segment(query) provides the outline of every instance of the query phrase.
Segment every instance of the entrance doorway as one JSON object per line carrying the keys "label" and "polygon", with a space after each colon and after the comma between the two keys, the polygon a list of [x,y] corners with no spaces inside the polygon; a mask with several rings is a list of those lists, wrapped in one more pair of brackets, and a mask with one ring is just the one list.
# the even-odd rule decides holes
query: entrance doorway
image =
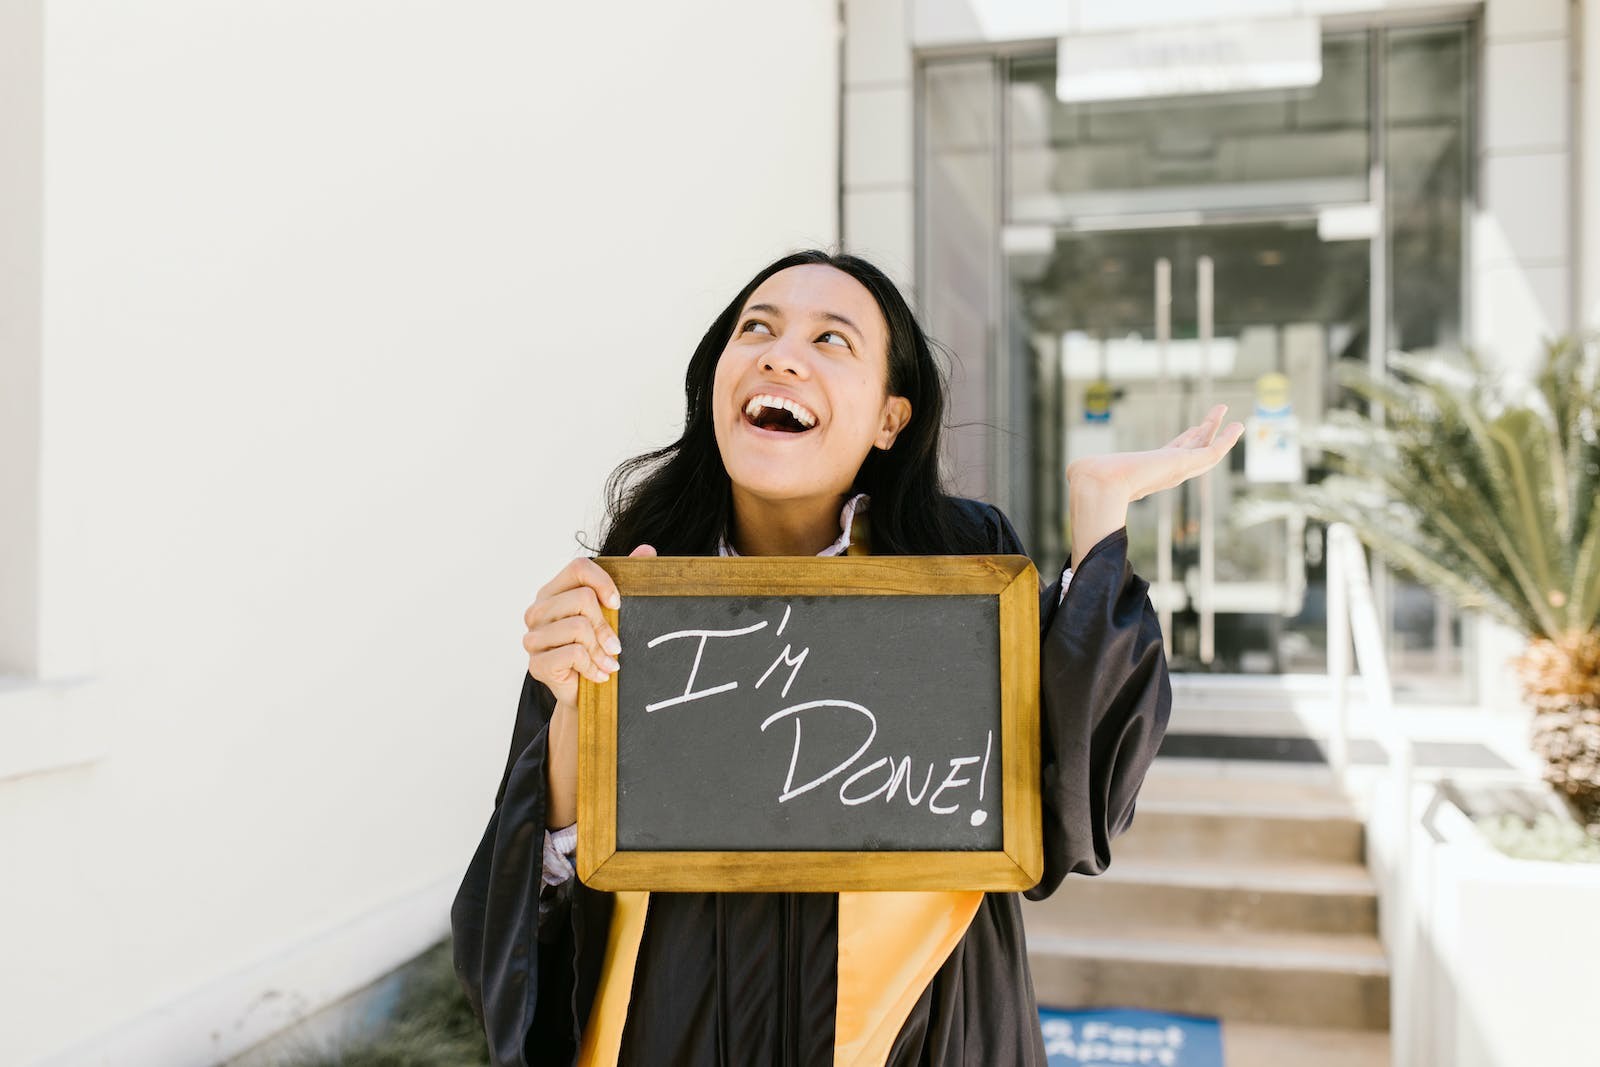
{"label": "entrance doorway", "polygon": [[[958,490],[1004,506],[1045,574],[1066,560],[1064,464],[1090,450],[1158,447],[1220,400],[1230,420],[1249,421],[1264,388],[1307,429],[1335,410],[1362,406],[1333,383],[1337,361],[1380,364],[1391,350],[1452,356],[1463,334],[1471,164],[1473,26],[1456,22],[1330,29],[1323,35],[1320,80],[1310,87],[1067,103],[1057,97],[1057,51],[1032,45],[934,55],[918,61],[918,298],[931,333],[951,353],[951,473]],[[1230,526],[1231,505],[1262,475],[1242,443],[1205,479],[1133,504],[1129,519],[1131,559],[1164,617],[1175,670],[1230,675],[1315,675],[1326,669],[1324,532],[1316,522]],[[1468,628],[1445,601],[1379,562],[1373,568],[1374,594],[1397,694],[1416,703],[1474,701]],[[1157,265],[1166,263],[1169,343],[1158,345]],[[1327,471],[1308,449],[1296,477],[1315,482]],[[1209,316],[1202,313],[1202,273],[1209,283]]]}
{"label": "entrance doorway", "polygon": [[[1027,322],[1032,359],[1033,489],[1040,553],[1052,560],[1066,558],[1069,543],[1062,469],[1078,455],[1156,447],[1219,402],[1228,405],[1227,421],[1250,419],[1266,387],[1273,412],[1288,406],[1304,431],[1352,400],[1336,395],[1332,362],[1368,359],[1369,249],[1366,239],[1324,241],[1312,216],[1181,227],[1093,231],[1053,230],[1043,254],[1012,256],[1013,321]],[[1322,672],[1327,668],[1322,524],[1288,521],[1234,528],[1229,522],[1235,499],[1250,490],[1259,469],[1246,468],[1250,440],[1242,440],[1210,475],[1209,491],[1198,480],[1135,503],[1130,510],[1130,558],[1136,571],[1152,581],[1151,600],[1162,614],[1174,668],[1232,673]],[[1318,481],[1325,470],[1308,454],[1302,480]]]}

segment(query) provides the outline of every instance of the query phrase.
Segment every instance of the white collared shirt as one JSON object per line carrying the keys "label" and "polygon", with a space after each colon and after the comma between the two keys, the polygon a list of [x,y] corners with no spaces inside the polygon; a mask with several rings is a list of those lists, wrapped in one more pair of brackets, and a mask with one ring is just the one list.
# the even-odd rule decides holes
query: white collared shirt
{"label": "white collared shirt", "polygon": [[[845,503],[840,514],[841,533],[837,539],[817,554],[819,556],[837,556],[845,553],[849,546],[854,518],[857,511],[869,509],[870,499],[865,492],[856,494]],[[739,556],[740,554],[733,548],[725,536],[719,537],[719,556]]]}

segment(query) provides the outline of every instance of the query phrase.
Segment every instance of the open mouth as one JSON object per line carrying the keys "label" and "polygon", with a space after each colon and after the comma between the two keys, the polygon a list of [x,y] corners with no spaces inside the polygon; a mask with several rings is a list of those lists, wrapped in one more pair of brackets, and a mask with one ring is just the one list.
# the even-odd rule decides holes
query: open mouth
{"label": "open mouth", "polygon": [[747,401],[743,413],[746,421],[759,429],[800,435],[818,424],[816,415],[803,405],[790,399],[767,394],[756,394]]}

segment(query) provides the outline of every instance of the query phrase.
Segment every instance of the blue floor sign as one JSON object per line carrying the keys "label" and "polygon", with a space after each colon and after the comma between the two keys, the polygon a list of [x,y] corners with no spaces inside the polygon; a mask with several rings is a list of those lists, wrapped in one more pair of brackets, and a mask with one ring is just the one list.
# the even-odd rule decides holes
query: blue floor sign
{"label": "blue floor sign", "polygon": [[1157,1067],[1223,1067],[1220,1024],[1216,1018],[1131,1009],[1102,1008],[1069,1010],[1040,1009],[1040,1017],[1049,1067],[1074,1067],[1085,1064],[1104,1065],[1129,1064]]}

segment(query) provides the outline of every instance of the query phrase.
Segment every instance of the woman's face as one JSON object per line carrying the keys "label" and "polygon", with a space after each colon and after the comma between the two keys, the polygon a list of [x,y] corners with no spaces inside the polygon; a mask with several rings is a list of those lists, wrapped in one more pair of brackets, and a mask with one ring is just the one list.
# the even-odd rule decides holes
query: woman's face
{"label": "woman's face", "polygon": [[716,368],[713,389],[713,425],[722,460],[734,486],[770,501],[845,494],[871,447],[888,449],[911,416],[909,400],[887,395],[888,327],[871,293],[849,274],[821,263],[787,267],[766,279],[747,299]]}

